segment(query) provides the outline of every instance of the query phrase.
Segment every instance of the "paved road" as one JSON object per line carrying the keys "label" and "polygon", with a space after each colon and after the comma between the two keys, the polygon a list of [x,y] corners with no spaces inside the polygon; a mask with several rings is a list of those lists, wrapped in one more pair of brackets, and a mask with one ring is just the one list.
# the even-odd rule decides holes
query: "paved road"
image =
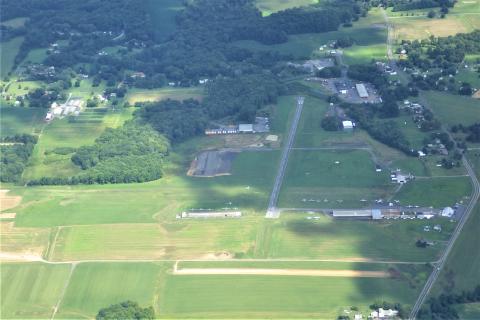
{"label": "paved road", "polygon": [[297,97],[297,102],[295,114],[283,149],[280,163],[270,198],[268,207],[266,215],[266,218],[277,218],[280,216],[280,212],[276,209],[276,205],[286,169],[288,162],[289,155],[293,145],[296,132],[301,115],[305,98],[301,96]]}
{"label": "paved road", "polygon": [[415,319],[419,311],[429,294],[431,289],[439,276],[455,243],[463,228],[476,205],[480,197],[480,184],[473,169],[467,159],[463,157],[463,163],[472,181],[473,187],[473,194],[463,216],[461,218],[454,231],[452,236],[448,242],[447,246],[441,257],[435,265],[435,268],[429,277],[412,310],[409,319]]}

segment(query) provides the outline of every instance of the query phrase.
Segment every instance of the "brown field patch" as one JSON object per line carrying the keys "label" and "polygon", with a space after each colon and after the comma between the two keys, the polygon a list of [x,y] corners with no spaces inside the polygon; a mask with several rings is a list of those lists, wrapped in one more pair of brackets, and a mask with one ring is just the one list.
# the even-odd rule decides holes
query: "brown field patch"
{"label": "brown field patch", "polygon": [[298,269],[271,269],[249,268],[189,268],[185,269],[177,269],[173,271],[173,274],[178,275],[261,275],[284,276],[304,276],[327,277],[355,277],[378,278],[386,278],[390,276],[389,272],[377,271],[342,270],[334,270]]}
{"label": "brown field patch", "polygon": [[20,203],[22,198],[19,196],[11,196],[6,194],[11,190],[4,189],[0,189],[0,211],[8,210],[8,209],[16,207]]}
{"label": "brown field patch", "polygon": [[18,257],[14,259],[22,260],[33,257],[41,257],[48,243],[50,232],[50,228],[18,228],[14,226],[14,222],[10,221],[2,221],[0,224],[0,249],[1,259],[12,260],[12,257]]}
{"label": "brown field patch", "polygon": [[9,219],[14,219],[16,217],[16,213],[0,213],[0,220]]}

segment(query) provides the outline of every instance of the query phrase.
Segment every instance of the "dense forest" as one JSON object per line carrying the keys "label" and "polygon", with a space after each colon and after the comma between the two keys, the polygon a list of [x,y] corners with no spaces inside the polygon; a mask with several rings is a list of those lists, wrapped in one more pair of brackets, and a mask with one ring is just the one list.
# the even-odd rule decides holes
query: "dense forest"
{"label": "dense forest", "polygon": [[14,136],[8,136],[3,138],[0,143],[1,172],[0,179],[1,182],[16,182],[20,181],[23,172],[37,142],[37,137],[29,135],[16,135]]}
{"label": "dense forest", "polygon": [[477,285],[474,290],[468,291],[463,291],[459,294],[450,293],[441,295],[437,297],[430,298],[426,306],[421,309],[418,315],[419,319],[425,319],[445,320],[460,319],[460,318],[454,306],[460,304],[471,303],[475,303],[480,302],[480,285]]}

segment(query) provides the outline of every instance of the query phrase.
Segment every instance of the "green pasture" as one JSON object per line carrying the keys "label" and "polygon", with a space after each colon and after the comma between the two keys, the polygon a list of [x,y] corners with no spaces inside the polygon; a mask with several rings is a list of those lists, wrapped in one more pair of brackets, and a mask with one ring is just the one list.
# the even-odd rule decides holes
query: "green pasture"
{"label": "green pasture", "polygon": [[480,303],[469,303],[465,304],[461,304],[455,307],[459,315],[460,319],[467,320],[476,320],[480,319]]}
{"label": "green pasture", "polygon": [[[480,205],[478,203],[465,225],[448,258],[446,265],[441,274],[432,294],[437,295],[445,291],[449,292],[453,291],[460,294],[462,290],[472,290],[478,283],[472,282],[471,279],[480,279],[480,255],[478,251],[478,244],[480,241],[480,236],[478,229],[480,226]],[[469,151],[467,156],[477,175],[480,179],[480,158],[477,152]]]}
{"label": "green pasture", "polygon": [[461,69],[457,75],[455,77],[458,81],[470,83],[474,89],[475,88],[480,89],[480,74],[470,69]]}
{"label": "green pasture", "polygon": [[58,235],[52,258],[56,260],[111,259],[197,259],[205,258],[210,254],[216,254],[227,252],[233,255],[242,256],[250,254],[255,243],[256,227],[263,217],[244,217],[240,219],[222,220],[179,220],[153,224],[138,224],[90,225],[63,227]]}
{"label": "green pasture", "polygon": [[387,45],[381,43],[379,44],[365,46],[361,46],[357,45],[347,48],[343,50],[344,54],[344,62],[349,65],[356,64],[369,64],[372,60],[381,61],[387,61]]}
{"label": "green pasture", "polygon": [[410,173],[415,176],[426,177],[448,176],[465,175],[466,171],[463,166],[457,167],[450,169],[446,169],[442,166],[441,168],[437,166],[443,157],[439,155],[432,155],[427,157],[421,158],[407,157],[393,161],[390,165],[390,169],[400,169],[406,173]]}
{"label": "green pasture", "polygon": [[83,263],[76,266],[67,288],[58,313],[56,317],[60,319],[71,318],[91,318],[95,316],[99,309],[117,303],[127,300],[132,300],[146,306],[154,305],[156,293],[155,290],[159,280],[158,275],[161,270],[158,265],[151,263]]}
{"label": "green pasture", "polygon": [[[340,27],[339,31],[293,35],[289,36],[288,42],[274,45],[264,45],[255,41],[245,40],[234,42],[238,46],[253,50],[270,50],[277,51],[284,54],[291,54],[299,59],[304,58],[308,58],[312,56],[321,57],[325,55],[327,50],[321,51],[318,49],[322,46],[336,39],[348,37],[355,39],[356,47],[346,49],[347,62],[351,62],[364,60],[366,55],[372,53],[379,55],[382,49],[378,49],[386,43],[387,31],[381,13],[378,9],[372,9],[367,17],[355,22],[353,27]],[[362,59],[355,60],[354,54],[364,55]]]}
{"label": "green pasture", "polygon": [[401,190],[395,195],[395,199],[400,200],[403,205],[408,205],[431,206],[438,208],[448,206],[452,206],[456,203],[462,201],[466,203],[467,198],[470,196],[472,190],[470,178],[466,177],[431,177],[433,178],[417,179],[409,182],[401,188]]}
{"label": "green pasture", "polygon": [[70,265],[48,265],[40,263],[3,263],[0,265],[1,273],[0,271],[1,282],[0,286],[1,298],[0,302],[2,318],[6,319],[15,318],[25,319],[28,318],[34,318],[38,319],[51,317],[54,307],[60,298],[62,290],[69,274]]}
{"label": "green pasture", "polygon": [[442,123],[448,126],[457,125],[457,124],[470,125],[477,122],[480,122],[480,106],[479,101],[472,98],[433,91],[423,92],[424,97],[429,101],[429,106]]}
{"label": "green pasture", "polygon": [[17,17],[19,18],[15,18],[4,21],[1,22],[0,25],[12,28],[18,28],[23,27],[28,19],[29,18],[23,17]]}
{"label": "green pasture", "polygon": [[446,36],[470,32],[480,28],[480,6],[478,0],[472,1],[458,1],[443,20],[438,13],[439,9],[436,9],[437,17],[432,19],[428,18],[427,14],[430,9],[426,9],[406,11],[394,12],[388,10],[389,17],[394,26],[394,34],[397,41],[405,39],[411,40],[427,38],[431,36]]}
{"label": "green pasture", "polygon": [[187,318],[223,318],[227,317],[238,318],[312,318],[333,319],[351,306],[358,306],[363,313],[368,312],[368,305],[377,300],[397,301],[406,304],[411,304],[418,290],[410,288],[407,284],[400,280],[382,278],[301,277],[275,276],[220,276],[216,275],[206,276],[180,276],[168,275],[166,279],[163,299],[159,298],[159,306],[161,317]]}
{"label": "green pasture", "polygon": [[29,51],[26,57],[23,61],[22,64],[29,63],[43,63],[47,56],[47,49],[45,48],[36,48],[38,49],[33,49]]}
{"label": "green pasture", "polygon": [[148,12],[152,21],[154,29],[154,33],[157,40],[164,40],[176,30],[176,24],[175,17],[179,11],[183,8],[183,4],[181,0],[147,0],[144,4],[146,12]]}
{"label": "green pasture", "polygon": [[342,131],[333,132],[324,130],[321,126],[321,122],[328,110],[329,106],[326,101],[308,96],[305,100],[295,139],[295,147],[298,148],[323,147],[331,145],[346,143],[362,143],[363,141],[360,137],[357,130],[348,132]]}
{"label": "green pasture", "polygon": [[158,101],[167,99],[180,100],[192,99],[201,100],[203,95],[203,87],[181,88],[175,88],[165,87],[167,88],[153,89],[136,89],[136,88],[129,90],[125,98],[130,104],[134,104],[137,102],[147,102]]}
{"label": "green pasture", "polygon": [[168,174],[162,179],[148,183],[140,184],[79,186],[65,187],[39,187],[24,189],[22,192],[25,198],[38,200],[28,203],[17,211],[17,224],[28,226],[50,226],[80,224],[94,224],[140,222],[152,222],[156,220],[174,219],[175,215],[187,209],[218,209],[226,207],[238,207],[243,211],[249,212],[259,210],[263,211],[267,204],[278,157],[280,152],[245,152],[239,154],[233,164],[232,175],[210,178],[186,177],[187,167],[179,167],[177,174]]}
{"label": "green pasture", "polygon": [[[361,260],[406,261],[410,262],[414,261],[425,262],[436,260],[440,252],[444,247],[442,241],[447,240],[455,225],[444,219],[438,219],[428,222],[417,220],[388,221],[354,220],[340,220],[318,213],[312,214],[283,212],[281,218],[272,222],[264,224],[264,229],[260,230],[257,236],[258,242],[255,248],[255,256],[266,258],[339,259]],[[438,240],[441,241],[434,246],[422,249],[415,246],[415,241],[424,237],[429,240]],[[439,224],[443,225],[443,233],[425,233],[422,228],[427,225]]]}
{"label": "green pasture", "polygon": [[288,208],[341,207],[360,207],[366,205],[359,200],[364,199],[369,201],[386,197],[393,188],[387,172],[376,172],[374,163],[371,154],[363,150],[294,150],[291,154],[280,195],[279,206]]}
{"label": "green pasture", "polygon": [[1,43],[0,58],[0,64],[1,66],[0,75],[2,78],[6,76],[10,72],[13,67],[15,58],[18,52],[23,41],[23,37],[17,37],[7,41]]}
{"label": "green pasture", "polygon": [[44,115],[45,111],[43,109],[33,108],[11,107],[5,107],[1,106],[0,109],[0,137],[9,136],[19,134],[30,134],[39,132],[44,124]]}
{"label": "green pasture", "polygon": [[103,108],[96,108],[92,109],[85,109],[79,116],[60,119],[56,119],[45,125],[36,147],[27,167],[22,177],[26,180],[38,179],[42,177],[63,176],[70,176],[80,171],[71,161],[71,154],[67,155],[60,155],[48,152],[60,147],[66,147],[77,148],[86,145],[93,144],[94,140],[99,137],[106,127],[116,127],[120,126],[131,117],[132,109],[122,109],[114,111]]}
{"label": "green pasture", "polygon": [[269,15],[273,13],[291,8],[312,5],[310,4],[315,4],[319,2],[319,0],[295,0],[291,1],[279,0],[256,0],[255,4],[257,8],[261,11],[263,16]]}

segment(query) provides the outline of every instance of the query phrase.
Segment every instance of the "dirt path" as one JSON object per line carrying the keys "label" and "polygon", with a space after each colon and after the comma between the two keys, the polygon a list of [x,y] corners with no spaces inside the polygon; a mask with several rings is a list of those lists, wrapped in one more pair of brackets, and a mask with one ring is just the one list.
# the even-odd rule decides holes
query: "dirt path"
{"label": "dirt path", "polygon": [[173,274],[178,275],[261,275],[284,276],[305,276],[328,277],[356,277],[379,278],[384,278],[389,277],[389,273],[381,271],[370,271],[348,270],[326,270],[304,269],[270,269],[248,268],[194,268],[182,269],[174,268]]}

